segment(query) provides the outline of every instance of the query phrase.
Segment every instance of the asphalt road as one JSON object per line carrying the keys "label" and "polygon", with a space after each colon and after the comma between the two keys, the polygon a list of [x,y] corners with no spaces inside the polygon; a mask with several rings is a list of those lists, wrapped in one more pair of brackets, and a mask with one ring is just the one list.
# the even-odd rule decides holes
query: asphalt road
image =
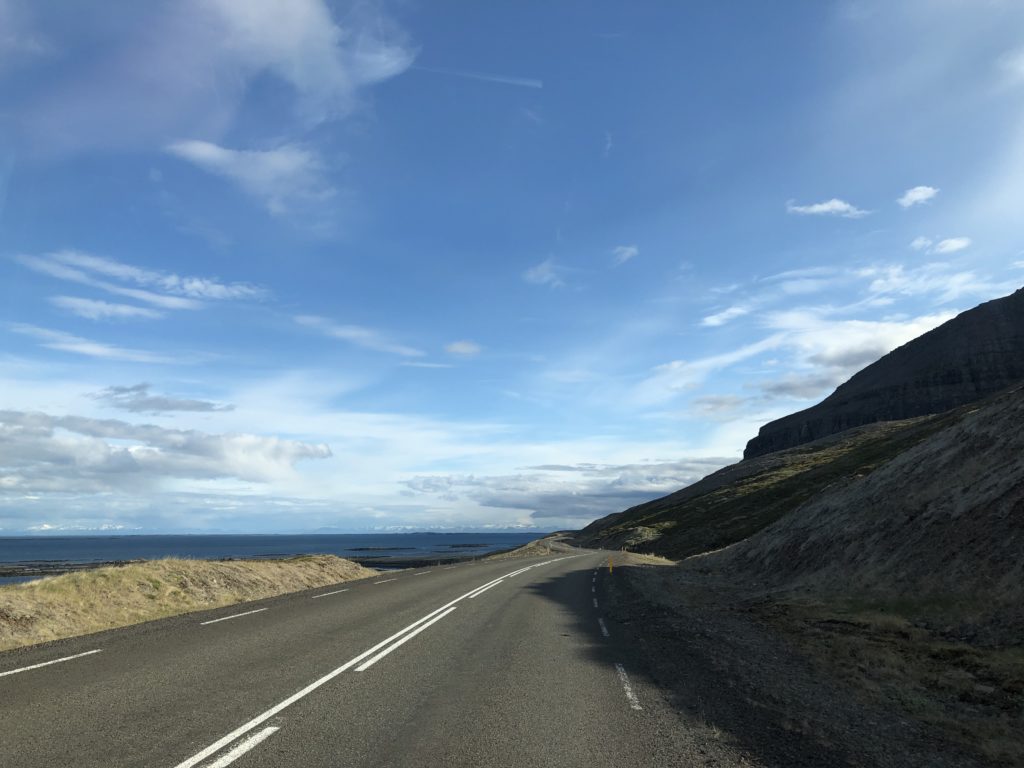
{"label": "asphalt road", "polygon": [[690,765],[689,744],[676,715],[643,676],[629,674],[637,655],[623,631],[601,613],[602,593],[610,574],[607,553],[584,552],[575,555],[486,562],[403,571],[244,605],[183,616],[0,655],[0,765],[5,767],[110,766],[193,768],[312,766],[617,766]]}

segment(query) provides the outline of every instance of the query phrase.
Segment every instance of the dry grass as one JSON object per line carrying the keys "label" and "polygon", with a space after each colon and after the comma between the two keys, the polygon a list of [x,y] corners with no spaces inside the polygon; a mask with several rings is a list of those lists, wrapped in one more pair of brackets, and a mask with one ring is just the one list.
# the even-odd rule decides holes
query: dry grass
{"label": "dry grass", "polygon": [[823,670],[849,683],[867,699],[897,708],[904,714],[942,729],[950,739],[972,749],[993,765],[1024,765],[1024,647],[987,647],[951,640],[920,624],[913,615],[919,610],[894,610],[891,603],[872,606],[851,601],[780,606],[772,622],[798,643]]}
{"label": "dry grass", "polygon": [[674,565],[678,562],[658,555],[634,552],[620,553],[615,555],[615,559],[623,565],[654,565],[663,566]]}
{"label": "dry grass", "polygon": [[220,561],[165,559],[117,567],[106,567],[45,578],[31,582],[0,587],[0,651],[128,625],[179,614],[229,605],[375,575],[375,571],[335,556],[320,555],[277,560],[239,561]]}
{"label": "dry grass", "polygon": [[553,554],[563,554],[573,551],[572,547],[562,541],[560,537],[546,537],[529,543],[511,551],[493,554],[484,558],[486,560],[500,560],[542,556]]}

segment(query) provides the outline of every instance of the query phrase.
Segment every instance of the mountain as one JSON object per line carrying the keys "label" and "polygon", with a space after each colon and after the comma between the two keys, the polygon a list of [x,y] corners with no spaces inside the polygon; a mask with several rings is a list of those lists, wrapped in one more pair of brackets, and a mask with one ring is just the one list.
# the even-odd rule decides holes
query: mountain
{"label": "mountain", "polygon": [[753,535],[826,489],[865,475],[954,422],[962,415],[959,410],[947,414],[869,425],[794,448],[730,465],[675,493],[596,520],[575,535],[583,545],[614,549],[624,548],[680,559],[726,547]]}
{"label": "mountain", "polygon": [[1024,288],[1011,295],[984,303],[959,315],[933,330],[894,350],[856,374],[819,404],[764,425],[746,447],[743,458],[751,459],[871,423],[904,419],[943,412],[988,396],[1024,379]]}
{"label": "mountain", "polygon": [[988,632],[1017,643],[1024,628],[1024,441],[1024,384],[945,416],[942,427],[869,473],[826,488],[779,520],[727,550],[704,558],[701,566],[729,569],[773,589],[797,589],[826,594],[848,594],[943,605],[956,601],[970,605],[973,613],[999,617],[999,624]]}

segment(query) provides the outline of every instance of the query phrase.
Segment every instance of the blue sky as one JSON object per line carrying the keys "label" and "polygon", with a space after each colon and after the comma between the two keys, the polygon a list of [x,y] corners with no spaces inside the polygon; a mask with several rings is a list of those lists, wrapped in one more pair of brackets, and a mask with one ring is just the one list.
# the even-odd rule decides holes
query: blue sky
{"label": "blue sky", "polygon": [[1024,283],[1024,6],[1010,1],[723,3],[488,2],[462,3],[233,0],[77,3],[0,1],[0,531],[299,531],[571,527],[676,489],[733,460],[763,422],[817,402],[857,369],[962,311]]}

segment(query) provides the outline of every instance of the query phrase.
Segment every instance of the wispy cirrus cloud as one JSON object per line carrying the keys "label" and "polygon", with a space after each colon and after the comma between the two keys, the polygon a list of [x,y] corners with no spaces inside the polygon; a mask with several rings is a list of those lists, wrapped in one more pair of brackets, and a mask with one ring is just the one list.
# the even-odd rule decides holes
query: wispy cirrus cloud
{"label": "wispy cirrus cloud", "polygon": [[529,268],[522,273],[523,279],[527,282],[539,285],[546,285],[553,288],[564,286],[564,281],[562,280],[560,268],[554,263],[553,259],[549,258]]}
{"label": "wispy cirrus cloud", "polygon": [[[130,298],[164,309],[176,310],[183,309],[192,310],[202,308],[204,300],[226,300],[259,299],[266,295],[266,290],[246,283],[224,283],[215,279],[180,275],[141,268],[111,259],[72,250],[64,250],[41,255],[21,254],[13,258],[25,267],[58,279],[100,289],[113,294]],[[101,308],[93,307],[98,313]]]}
{"label": "wispy cirrus cloud", "polygon": [[189,162],[206,171],[223,177],[238,185],[245,192],[261,201],[272,214],[283,215],[298,205],[323,202],[335,196],[336,191],[326,180],[324,163],[316,152],[308,148],[293,144],[286,144],[273,149],[261,150],[239,150],[226,148],[207,141],[189,140],[172,143],[165,148],[167,152]]}
{"label": "wispy cirrus cloud", "polygon": [[620,245],[615,247],[612,251],[615,266],[623,264],[639,255],[640,250],[638,246],[634,244],[632,245]]}
{"label": "wispy cirrus cloud", "polygon": [[833,198],[823,202],[805,205],[799,205],[791,200],[787,202],[786,211],[792,214],[807,216],[837,216],[845,218],[862,218],[872,213],[867,210],[860,209],[848,202],[837,198]]}
{"label": "wispy cirrus cloud", "polygon": [[917,236],[910,244],[911,248],[918,251],[923,251],[929,254],[949,254],[966,249],[971,246],[972,240],[968,237],[960,237],[948,238],[936,241],[931,238],[923,236]]}
{"label": "wispy cirrus cloud", "polygon": [[62,309],[84,318],[94,320],[139,318],[146,319],[157,319],[165,316],[162,312],[148,308],[69,296],[56,296],[49,299],[50,303]]}
{"label": "wispy cirrus cloud", "polygon": [[91,340],[60,331],[44,328],[30,324],[12,323],[7,326],[16,333],[37,339],[43,347],[103,360],[150,363],[163,363],[182,362],[180,358],[170,358],[147,351],[121,347]]}
{"label": "wispy cirrus cloud", "polygon": [[972,242],[970,238],[966,237],[956,237],[942,240],[935,244],[934,252],[938,254],[950,254],[970,247]]}
{"label": "wispy cirrus cloud", "polygon": [[537,89],[543,89],[543,81],[538,79],[505,75],[468,70],[433,67],[427,67],[420,65],[415,65],[413,69],[429,73],[452,76],[486,82]]}
{"label": "wispy cirrus cloud", "polygon": [[749,314],[750,309],[746,307],[737,305],[704,317],[701,321],[701,325],[707,327],[716,327],[724,325],[732,320]]}
{"label": "wispy cirrus cloud", "polygon": [[294,317],[295,322],[303,326],[314,329],[331,338],[339,339],[359,347],[376,351],[407,357],[419,357],[427,354],[421,350],[392,341],[387,335],[377,330],[358,325],[344,324],[339,324],[327,318],[311,315],[302,315]]}
{"label": "wispy cirrus cloud", "polygon": [[895,201],[903,208],[908,208],[926,203],[934,198],[940,190],[934,187],[921,185],[906,190],[902,196]]}
{"label": "wispy cirrus cloud", "polygon": [[480,344],[467,340],[459,340],[451,343],[445,346],[445,351],[451,355],[461,357],[473,357],[479,355],[483,348]]}

